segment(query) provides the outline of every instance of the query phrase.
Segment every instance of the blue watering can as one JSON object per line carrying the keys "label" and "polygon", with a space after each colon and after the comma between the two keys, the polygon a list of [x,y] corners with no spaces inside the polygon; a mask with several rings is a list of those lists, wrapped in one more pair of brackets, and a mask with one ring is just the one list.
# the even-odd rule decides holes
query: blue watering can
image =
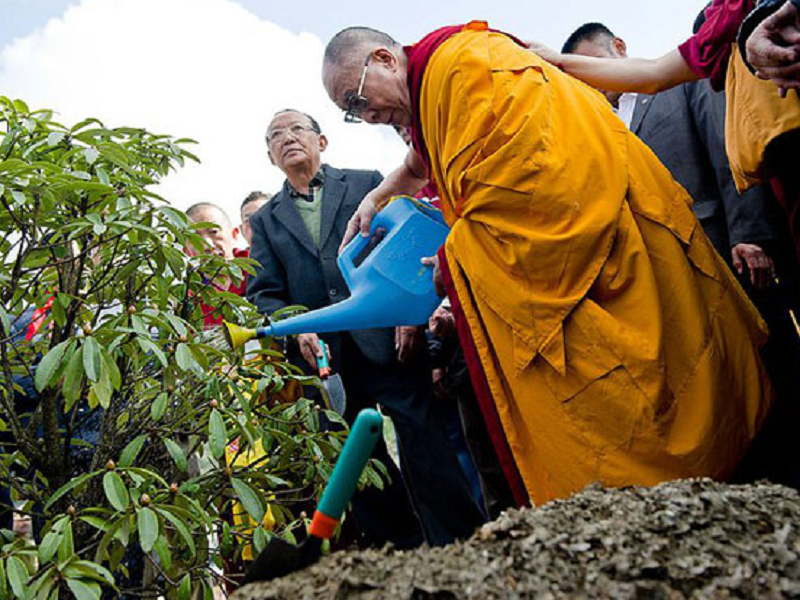
{"label": "blue watering can", "polygon": [[294,335],[304,333],[319,333],[425,324],[441,301],[435,291],[431,268],[421,264],[421,258],[434,255],[443,244],[449,231],[439,210],[427,203],[404,196],[396,198],[372,219],[370,237],[358,235],[347,245],[338,258],[338,265],[350,292],[350,297],[339,303],[275,322],[255,330],[246,330],[226,323],[227,336],[233,347],[238,347],[244,338]]}

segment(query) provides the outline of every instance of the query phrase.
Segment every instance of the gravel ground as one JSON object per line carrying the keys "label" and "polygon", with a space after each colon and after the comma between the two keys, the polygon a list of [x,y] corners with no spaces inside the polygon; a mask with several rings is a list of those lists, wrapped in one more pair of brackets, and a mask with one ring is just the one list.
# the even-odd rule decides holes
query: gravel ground
{"label": "gravel ground", "polygon": [[506,511],[497,521],[484,525],[471,539],[442,548],[425,548],[404,552],[387,549],[334,553],[310,568],[276,581],[256,584],[240,589],[235,600],[278,599],[459,599],[567,598],[652,599],[800,598],[800,496],[793,490],[770,484],[731,486],[704,479],[669,482],[653,488],[602,489],[594,486],[566,500],[553,502],[536,509]]}

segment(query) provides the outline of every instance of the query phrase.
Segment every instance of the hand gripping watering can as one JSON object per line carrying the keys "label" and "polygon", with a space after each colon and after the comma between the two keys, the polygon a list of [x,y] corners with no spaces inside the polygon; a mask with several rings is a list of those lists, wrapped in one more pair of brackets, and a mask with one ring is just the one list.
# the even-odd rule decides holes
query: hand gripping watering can
{"label": "hand gripping watering can", "polygon": [[421,258],[435,255],[444,242],[449,231],[440,211],[427,203],[404,196],[396,198],[372,219],[370,237],[358,235],[347,245],[338,258],[338,265],[350,292],[350,297],[339,303],[275,322],[265,327],[250,331],[231,324],[226,324],[226,334],[232,347],[237,347],[253,337],[285,336],[306,333],[319,333],[425,324],[442,299],[437,296],[434,286],[431,267],[421,264]]}

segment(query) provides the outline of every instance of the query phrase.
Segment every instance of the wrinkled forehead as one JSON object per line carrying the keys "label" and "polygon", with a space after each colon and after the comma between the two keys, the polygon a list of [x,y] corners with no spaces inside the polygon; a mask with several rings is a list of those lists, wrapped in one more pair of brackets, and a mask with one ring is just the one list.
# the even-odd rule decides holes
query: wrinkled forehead
{"label": "wrinkled forehead", "polygon": [[273,118],[268,127],[268,131],[271,131],[277,128],[289,126],[296,124],[299,124],[311,126],[311,122],[307,116],[299,112],[291,111],[283,112]]}
{"label": "wrinkled forehead", "polygon": [[350,93],[357,93],[363,63],[360,67],[351,66],[347,67],[332,65],[327,65],[323,77],[323,83],[331,98],[339,108],[346,109],[346,96]]}

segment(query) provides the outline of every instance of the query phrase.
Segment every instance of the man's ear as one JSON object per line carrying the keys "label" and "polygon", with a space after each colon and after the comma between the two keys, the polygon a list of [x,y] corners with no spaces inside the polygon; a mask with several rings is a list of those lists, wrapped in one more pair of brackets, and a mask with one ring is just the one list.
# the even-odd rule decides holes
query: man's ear
{"label": "man's ear", "polygon": [[627,58],[627,48],[626,44],[623,39],[619,38],[620,37],[615,37],[612,42],[612,45],[619,56],[623,58]]}
{"label": "man's ear", "polygon": [[320,152],[324,152],[327,147],[328,143],[327,137],[323,134],[319,134],[319,146]]}
{"label": "man's ear", "polygon": [[268,149],[268,154],[271,164],[277,166],[273,156],[271,152],[272,151]]}
{"label": "man's ear", "polygon": [[397,58],[392,51],[384,47],[379,47],[372,52],[372,60],[378,63],[383,64],[393,70],[397,67],[398,62]]}

